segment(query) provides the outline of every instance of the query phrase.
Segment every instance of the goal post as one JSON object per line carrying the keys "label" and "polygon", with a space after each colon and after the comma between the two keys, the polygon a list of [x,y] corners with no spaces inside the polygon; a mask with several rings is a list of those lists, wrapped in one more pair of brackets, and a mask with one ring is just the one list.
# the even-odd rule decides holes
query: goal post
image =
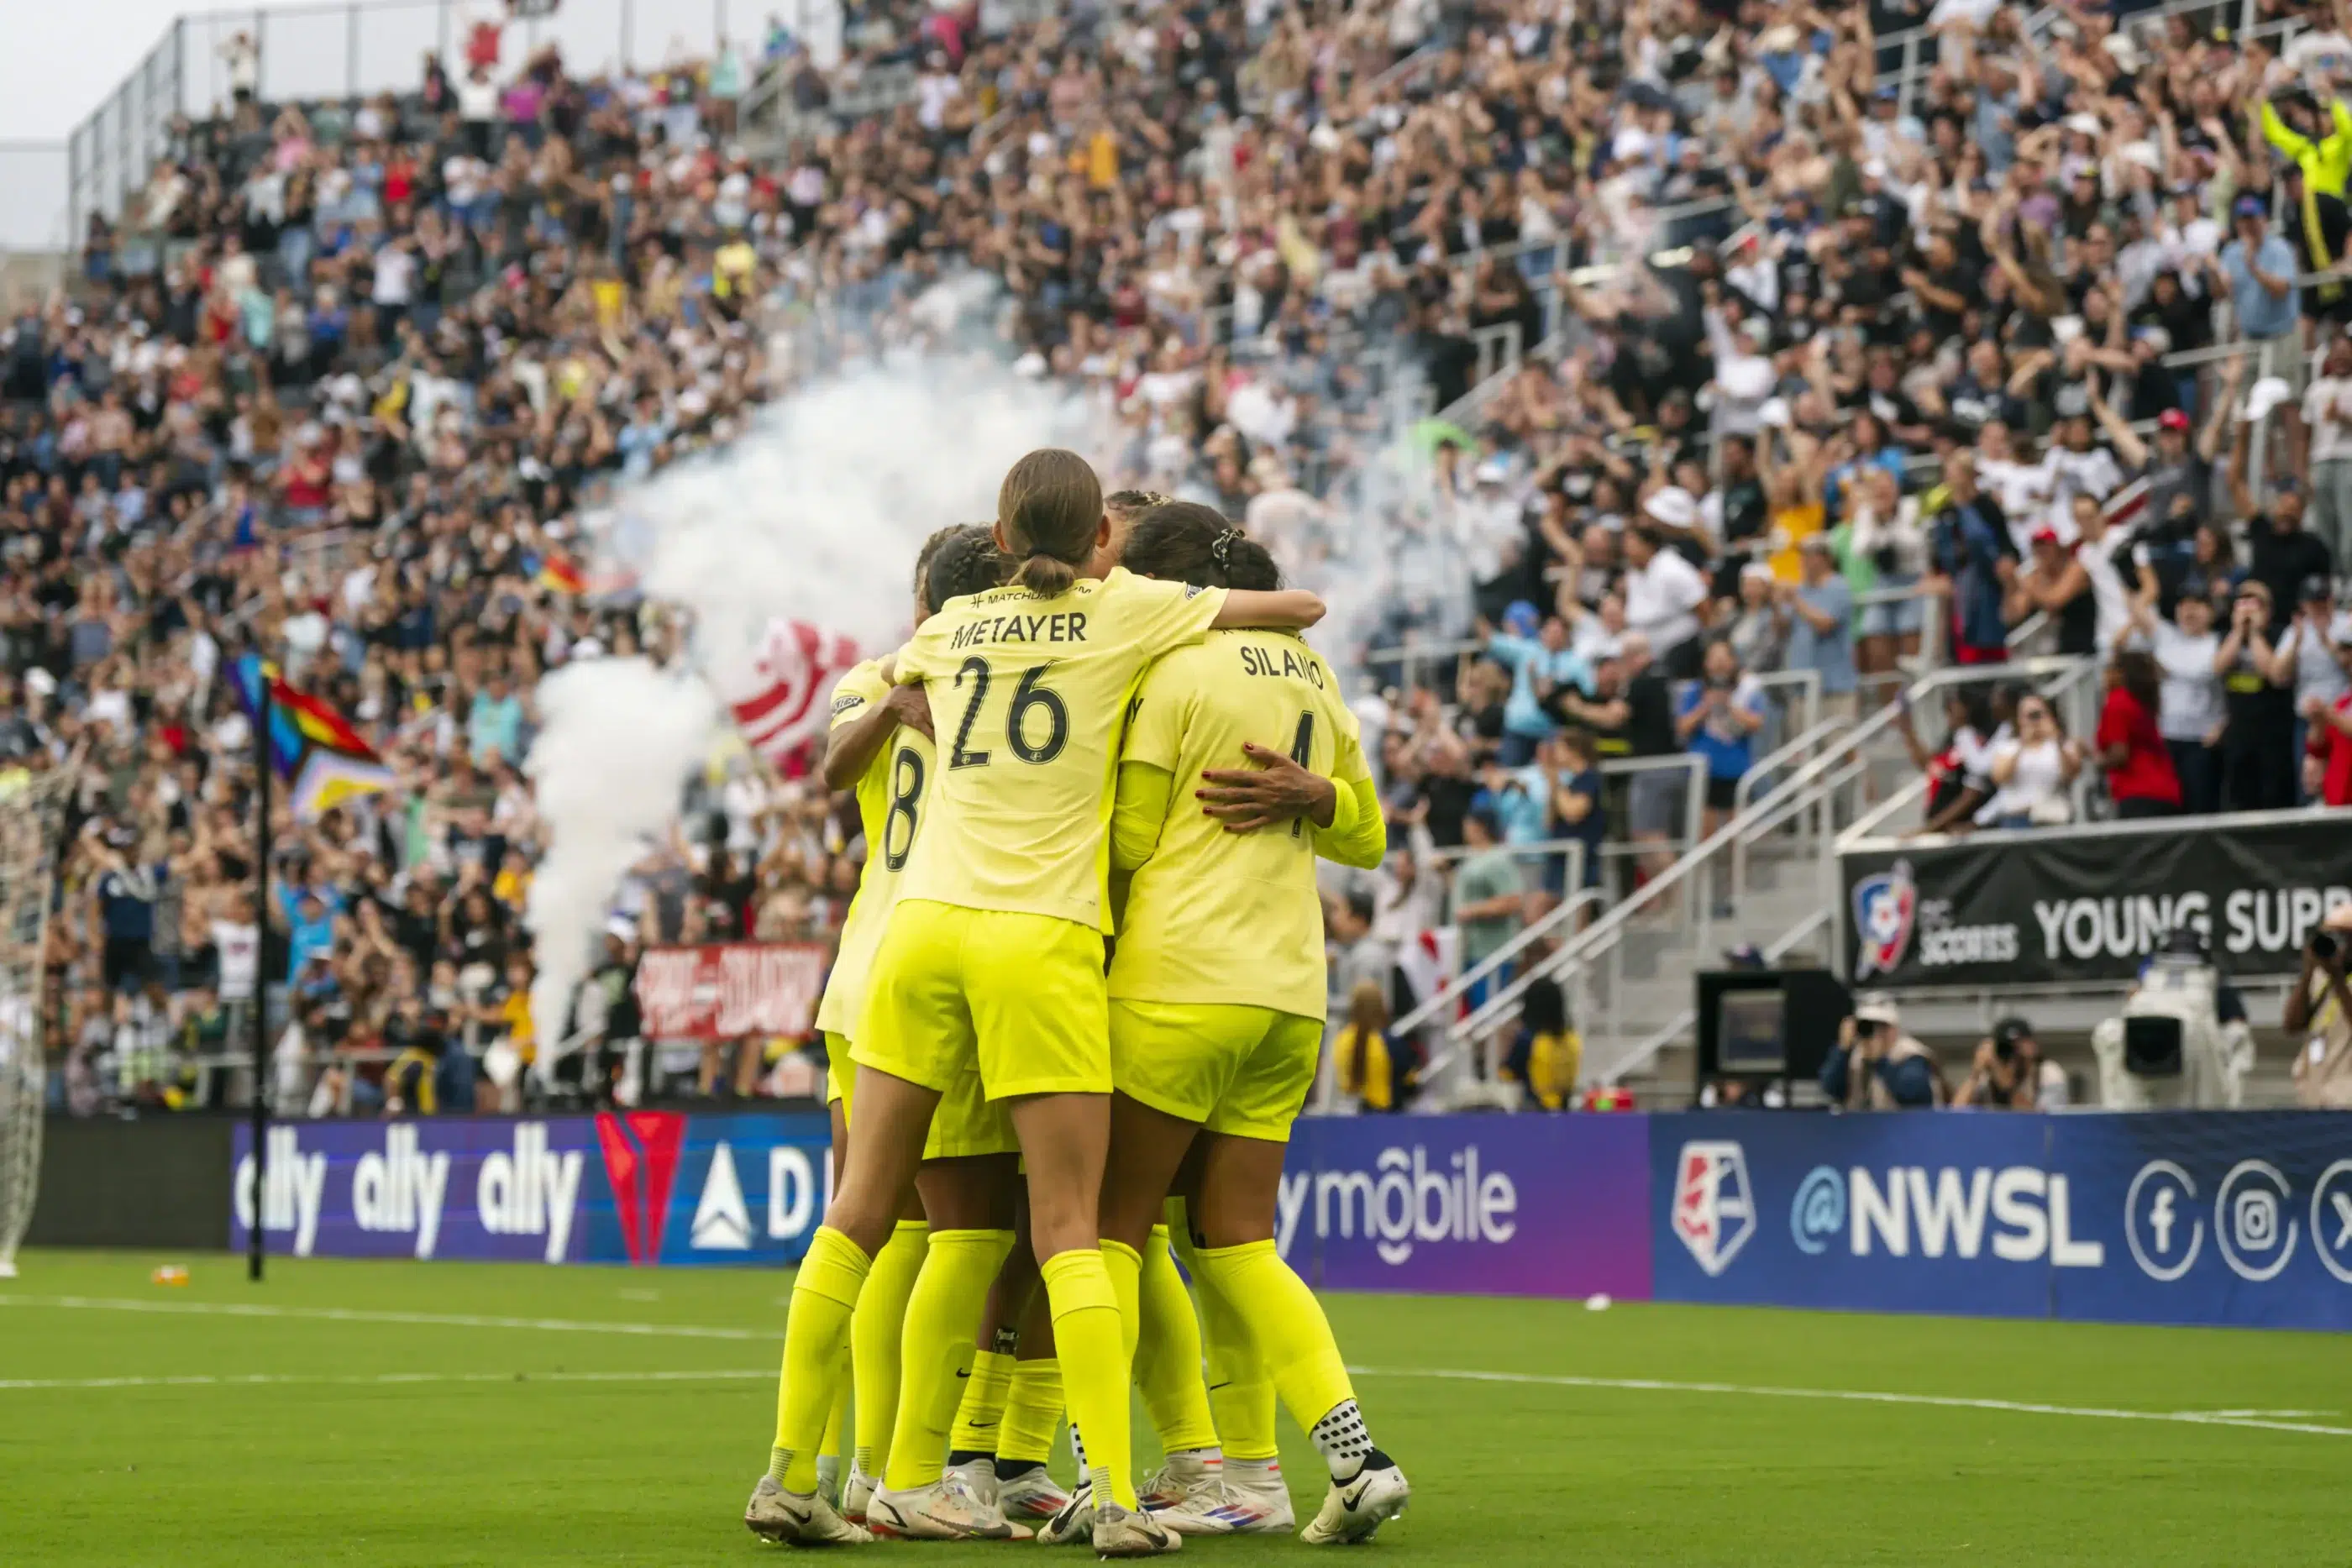
{"label": "goal post", "polygon": [[44,958],[47,922],[54,894],[58,837],[71,773],[57,769],[40,773],[0,770],[0,1278],[15,1277],[16,1250],[29,1225],[37,1196],[47,1080],[44,1046],[46,977]]}

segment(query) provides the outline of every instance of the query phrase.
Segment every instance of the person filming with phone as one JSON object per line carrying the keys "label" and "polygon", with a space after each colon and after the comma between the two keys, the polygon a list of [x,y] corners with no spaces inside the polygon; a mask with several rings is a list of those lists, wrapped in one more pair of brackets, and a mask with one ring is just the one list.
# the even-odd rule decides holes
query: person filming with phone
{"label": "person filming with phone", "polygon": [[2347,987],[2347,951],[2352,951],[2352,904],[2339,904],[2332,909],[2306,943],[2299,980],[2288,995],[2283,1024],[2298,1041],[2293,1070],[2297,1103],[2308,1108],[2352,1109],[2352,987]]}

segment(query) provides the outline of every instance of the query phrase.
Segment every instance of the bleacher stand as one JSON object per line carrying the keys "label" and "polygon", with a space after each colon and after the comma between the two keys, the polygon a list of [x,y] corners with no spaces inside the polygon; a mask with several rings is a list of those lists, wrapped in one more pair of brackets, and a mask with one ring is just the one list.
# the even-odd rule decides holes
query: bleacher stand
{"label": "bleacher stand", "polygon": [[[1216,505],[1339,598],[1399,852],[1365,883],[1401,1035],[1461,998],[1497,994],[1594,922],[1730,920],[1759,942],[1781,928],[1737,864],[1672,868],[1807,779],[1855,720],[1890,743],[1845,774],[1883,793],[1903,689],[1966,667],[1950,733],[1914,737],[1938,769],[1938,824],[1961,832],[2030,784],[2037,824],[2165,808],[2352,801],[2352,625],[2333,593],[2352,535],[2352,402],[2343,354],[2347,45],[2341,4],[2106,7],[1398,0],[1341,5],[845,6],[831,30],[639,71],[577,71],[556,51],[428,62],[405,89],[342,101],[267,102],[248,85],[183,125],[121,211],[91,215],[73,288],[14,303],[0,350],[0,744],[13,767],[75,769],[74,842],[53,937],[59,1092],[77,1109],[223,1101],[236,1075],[205,1072],[259,991],[289,1023],[280,1097],[331,1112],[383,1103],[383,1062],[436,1061],[436,1107],[512,1103],[518,1080],[472,1064],[563,1031],[517,999],[533,971],[519,914],[541,840],[525,778],[535,680],[567,659],[681,646],[674,616],[566,570],[583,507],[686,454],[725,444],[757,402],[913,334],[913,301],[959,270],[996,280],[1014,369],[1069,383],[1106,412],[1105,477]],[[846,815],[804,780],[740,775],[693,790],[679,834],[629,877],[601,974],[625,977],[645,941],[826,936],[865,852]],[[313,826],[280,825],[282,902],[253,912],[247,738],[220,672],[252,650],[350,713],[396,765],[398,789]],[[1475,812],[1527,863],[1520,946],[1461,976],[1445,886]],[[2060,654],[2098,664],[2145,647],[2156,668],[2051,707],[2059,735],[2015,735],[2009,711]]]}

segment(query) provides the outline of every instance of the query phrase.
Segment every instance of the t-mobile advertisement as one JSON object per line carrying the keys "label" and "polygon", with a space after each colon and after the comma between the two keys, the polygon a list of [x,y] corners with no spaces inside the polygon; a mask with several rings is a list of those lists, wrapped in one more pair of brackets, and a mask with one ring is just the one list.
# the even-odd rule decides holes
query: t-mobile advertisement
{"label": "t-mobile advertisement", "polygon": [[1526,1116],[1362,1117],[1303,1120],[1297,1124],[1279,1197],[1276,1236],[1284,1256],[1312,1283],[1335,1289],[1578,1298],[1601,1292],[1625,1301],[1647,1299],[1651,1292],[1650,1235],[1637,1217],[1647,1211],[1649,1176],[1646,1119],[1635,1115]]}

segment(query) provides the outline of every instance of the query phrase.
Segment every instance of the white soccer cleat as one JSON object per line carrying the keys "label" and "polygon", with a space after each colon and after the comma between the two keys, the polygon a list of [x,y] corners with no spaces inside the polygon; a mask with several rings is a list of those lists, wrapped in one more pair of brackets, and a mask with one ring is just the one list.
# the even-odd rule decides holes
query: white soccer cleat
{"label": "white soccer cleat", "polygon": [[1301,1539],[1310,1544],[1351,1544],[1370,1541],[1381,1524],[1405,1511],[1412,1490],[1399,1467],[1376,1449],[1370,1458],[1353,1479],[1345,1483],[1333,1482],[1316,1517],[1301,1532]]}
{"label": "white soccer cleat", "polygon": [[842,1517],[830,1502],[817,1493],[801,1494],[787,1491],[772,1477],[761,1478],[743,1514],[746,1527],[765,1541],[803,1546],[865,1543],[871,1539],[867,1531]]}
{"label": "white soccer cleat", "polygon": [[945,1475],[959,1479],[974,1497],[986,1503],[994,1504],[998,1501],[999,1488],[993,1457],[981,1457],[961,1465],[951,1465],[946,1468]]}
{"label": "white soccer cleat", "polygon": [[1072,1494],[1061,1488],[1045,1467],[1040,1464],[1024,1473],[995,1483],[995,1500],[1008,1520],[1043,1528],[1070,1502]]}
{"label": "white soccer cleat", "polygon": [[870,1499],[878,1487],[878,1479],[865,1472],[853,1462],[844,1487],[841,1511],[845,1518],[862,1525],[865,1521]]}
{"label": "white soccer cleat", "polygon": [[1223,1459],[1205,1459],[1192,1454],[1170,1455],[1158,1471],[1139,1490],[1139,1506],[1150,1512],[1180,1507],[1201,1499],[1213,1500],[1219,1495]]}
{"label": "white soccer cleat", "polygon": [[1228,1462],[1228,1470],[1217,1490],[1159,1511],[1154,1516],[1180,1533],[1187,1535],[1287,1533],[1297,1526],[1293,1502],[1277,1467],[1253,1473],[1235,1472]]}
{"label": "white soccer cleat", "polygon": [[876,1490],[867,1505],[866,1528],[876,1538],[911,1540],[1029,1540],[1035,1533],[1027,1527],[1012,1524],[993,1502],[976,1496],[957,1475],[943,1475],[940,1480],[922,1488],[897,1490],[886,1487]]}
{"label": "white soccer cleat", "polygon": [[1092,1544],[1096,1510],[1095,1511],[1090,1479],[1081,1479],[1076,1488],[1069,1493],[1063,1506],[1035,1533],[1040,1542],[1048,1545]]}
{"label": "white soccer cleat", "polygon": [[1099,1558],[1138,1557],[1172,1552],[1182,1547],[1182,1537],[1159,1521],[1159,1516],[1138,1510],[1132,1511],[1112,1502],[1095,1509],[1090,1542]]}

